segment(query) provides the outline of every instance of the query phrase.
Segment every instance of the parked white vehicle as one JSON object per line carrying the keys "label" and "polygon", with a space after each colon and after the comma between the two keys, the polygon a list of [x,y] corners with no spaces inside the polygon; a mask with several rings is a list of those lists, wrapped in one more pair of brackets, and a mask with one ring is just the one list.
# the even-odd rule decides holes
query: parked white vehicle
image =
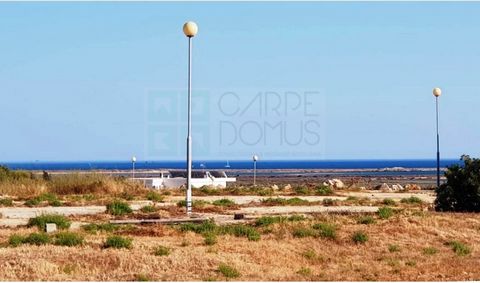
{"label": "parked white vehicle", "polygon": [[[135,180],[139,180],[143,181],[146,187],[158,189],[165,188],[178,188],[186,185],[187,180],[186,175],[186,171],[161,171],[159,177],[143,178],[135,178]],[[220,188],[225,188],[228,182],[236,182],[236,178],[228,177],[224,171],[192,171],[192,188],[199,188],[203,186],[210,186]]]}

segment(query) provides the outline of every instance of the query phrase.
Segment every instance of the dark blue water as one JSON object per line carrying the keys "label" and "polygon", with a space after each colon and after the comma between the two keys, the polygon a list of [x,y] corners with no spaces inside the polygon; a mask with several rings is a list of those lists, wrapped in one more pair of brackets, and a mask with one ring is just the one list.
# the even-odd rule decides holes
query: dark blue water
{"label": "dark blue water", "polygon": [[[436,168],[436,160],[282,160],[259,160],[257,163],[257,169],[379,169],[397,167],[401,167],[409,169],[414,168]],[[34,170],[90,170],[94,169],[109,170],[127,170],[132,168],[132,163],[127,161],[100,161],[58,162],[0,162],[0,164],[8,167],[11,169]],[[253,161],[229,161],[230,167],[226,167],[227,161],[210,160],[193,161],[194,169],[253,169]],[[138,161],[134,164],[136,169],[185,169],[185,161]],[[441,161],[441,167],[445,167],[454,164],[459,163],[459,160],[449,159],[445,159]]]}

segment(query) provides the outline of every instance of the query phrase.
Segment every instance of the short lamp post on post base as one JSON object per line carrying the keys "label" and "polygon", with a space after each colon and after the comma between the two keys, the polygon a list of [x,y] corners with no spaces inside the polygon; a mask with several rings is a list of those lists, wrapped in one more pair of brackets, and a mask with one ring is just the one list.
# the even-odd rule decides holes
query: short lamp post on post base
{"label": "short lamp post on post base", "polygon": [[135,164],[137,160],[135,156],[133,156],[131,160],[132,164],[132,181],[135,177]]}
{"label": "short lamp post on post base", "polygon": [[257,155],[253,155],[252,159],[253,157],[254,167],[254,172],[253,170],[254,175],[253,178],[254,176],[253,181],[253,185],[256,186],[256,168],[257,168],[256,164],[258,160],[258,156]]}

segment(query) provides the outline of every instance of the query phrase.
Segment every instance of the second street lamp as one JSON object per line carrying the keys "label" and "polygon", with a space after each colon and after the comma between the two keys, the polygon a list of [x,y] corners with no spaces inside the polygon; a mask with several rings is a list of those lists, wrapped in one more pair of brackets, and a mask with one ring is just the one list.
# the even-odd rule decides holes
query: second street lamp
{"label": "second street lamp", "polygon": [[188,121],[187,144],[187,175],[186,198],[186,208],[187,214],[191,215],[192,209],[192,195],[191,186],[192,164],[192,152],[191,123],[191,76],[192,54],[192,38],[197,34],[198,30],[197,25],[193,22],[189,21],[184,24],[183,29],[184,34],[188,37]]}
{"label": "second street lamp", "polygon": [[438,99],[442,92],[440,88],[439,89],[438,87],[433,89],[433,95],[435,96],[436,104],[436,136],[437,156],[437,189],[440,185],[440,159],[439,140],[439,120]]}

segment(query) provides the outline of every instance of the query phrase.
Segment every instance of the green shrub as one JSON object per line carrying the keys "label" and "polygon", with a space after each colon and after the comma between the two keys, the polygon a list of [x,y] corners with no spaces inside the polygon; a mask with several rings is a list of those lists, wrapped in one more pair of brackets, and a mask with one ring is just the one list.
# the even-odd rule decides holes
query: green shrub
{"label": "green shrub", "polygon": [[164,198],[162,195],[157,192],[153,191],[149,191],[146,196],[147,199],[151,201],[158,202],[163,202]]}
{"label": "green shrub", "polygon": [[246,237],[251,241],[256,241],[260,240],[260,234],[255,228],[245,225],[240,225],[231,225],[222,227],[220,233],[223,234],[229,234],[233,235],[237,237]]}
{"label": "green shrub", "polygon": [[313,237],[317,236],[317,232],[314,230],[310,228],[302,227],[298,227],[293,229],[292,234],[294,237],[299,238],[309,237]]}
{"label": "green shrub", "polygon": [[378,216],[382,219],[387,219],[393,216],[394,212],[392,208],[388,207],[382,207],[378,209]]}
{"label": "green shrub", "polygon": [[358,225],[359,224],[363,224],[367,225],[369,224],[373,224],[375,223],[375,219],[371,216],[363,216],[361,217],[357,220]]}
{"label": "green shrub", "polygon": [[185,223],[180,225],[180,230],[183,232],[191,231],[197,233],[197,234],[201,234],[209,232],[215,232],[218,228],[218,226],[212,221],[205,221],[199,224],[195,223]]}
{"label": "green shrub", "polygon": [[316,195],[326,196],[327,195],[331,195],[333,194],[333,190],[328,186],[322,185],[320,185],[316,187],[315,190]]}
{"label": "green shrub", "polygon": [[28,227],[37,226],[40,230],[44,231],[47,223],[54,223],[56,224],[58,229],[67,229],[70,227],[71,223],[65,216],[57,214],[46,214],[33,218],[31,218],[28,223]]}
{"label": "green shrub", "polygon": [[272,198],[262,199],[262,201],[261,202],[267,205],[294,205],[292,206],[301,205],[308,205],[309,203],[309,201],[295,197],[293,198]]}
{"label": "green shrub", "polygon": [[354,196],[348,196],[346,200],[346,201],[351,202],[355,202],[359,201],[359,198]]}
{"label": "green shrub", "polygon": [[334,239],[336,238],[336,229],[335,225],[327,223],[318,223],[313,225],[313,228],[318,231],[318,234],[317,235],[323,238],[327,238]]}
{"label": "green shrub", "polygon": [[144,213],[151,213],[156,212],[157,209],[154,206],[150,205],[145,205],[147,206],[143,206],[140,210]]}
{"label": "green shrub", "polygon": [[12,206],[13,204],[13,203],[12,199],[8,198],[0,198],[0,206]]}
{"label": "green shrub", "polygon": [[306,219],[305,216],[301,215],[294,214],[296,215],[292,215],[287,218],[287,221],[291,222],[300,221],[304,221]]}
{"label": "green shrub", "polygon": [[134,281],[139,282],[145,282],[154,281],[150,276],[143,274],[138,274],[135,279]]}
{"label": "green shrub", "polygon": [[297,271],[297,273],[304,276],[308,276],[312,274],[312,270],[310,268],[306,267],[302,267],[301,269]]}
{"label": "green shrub", "polygon": [[440,211],[473,212],[480,212],[480,159],[471,158],[467,155],[461,156],[462,165],[455,164],[447,168],[445,175],[447,181],[438,188],[436,190],[435,210]]}
{"label": "green shrub", "polygon": [[308,250],[303,253],[302,252],[302,256],[306,258],[307,259],[312,260],[317,258],[318,257],[314,250]]}
{"label": "green shrub", "polygon": [[25,237],[17,234],[14,234],[10,235],[8,242],[9,245],[13,247],[17,247],[24,243],[25,241]]}
{"label": "green shrub", "polygon": [[55,239],[54,243],[55,245],[64,246],[78,246],[83,244],[84,242],[84,238],[83,236],[73,232],[60,232],[55,235]]}
{"label": "green shrub", "polygon": [[400,251],[400,247],[398,245],[394,244],[390,244],[388,247],[389,252],[398,252]]}
{"label": "green shrub", "polygon": [[208,232],[203,235],[204,237],[204,241],[205,245],[212,246],[210,245],[215,245],[217,243],[217,239],[216,234],[211,232]]}
{"label": "green shrub", "polygon": [[34,199],[28,199],[28,200],[24,202],[24,206],[25,205],[29,207],[33,207],[36,206],[40,204],[40,201],[36,198],[32,198]]}
{"label": "green shrub", "polygon": [[423,254],[428,255],[433,255],[437,253],[438,253],[438,249],[437,249],[433,247],[427,247],[423,249]]}
{"label": "green shrub", "polygon": [[471,253],[471,248],[465,244],[461,242],[457,241],[451,241],[447,243],[458,256],[463,256],[467,255]]}
{"label": "green shrub", "polygon": [[123,248],[130,249],[132,246],[132,239],[116,235],[112,236],[109,236],[106,240],[105,245],[104,243],[104,248],[114,248],[119,249]]}
{"label": "green shrub", "polygon": [[308,195],[310,193],[310,189],[308,187],[302,186],[297,186],[294,188],[294,192],[297,194],[304,195]]}
{"label": "green shrub", "polygon": [[240,277],[240,272],[236,269],[233,267],[229,266],[225,264],[220,264],[218,268],[218,272],[219,272],[227,278],[236,278]]}
{"label": "green shrub", "polygon": [[352,239],[354,243],[358,244],[362,244],[368,241],[368,235],[361,231],[357,231],[352,235]]}
{"label": "green shrub", "polygon": [[395,206],[396,204],[396,203],[393,199],[389,198],[385,198],[382,203],[385,205],[390,206]]}
{"label": "green shrub", "polygon": [[51,240],[49,236],[45,233],[31,233],[24,239],[24,243],[35,245],[44,245],[50,243]]}
{"label": "green shrub", "polygon": [[213,201],[213,205],[218,206],[226,206],[228,207],[236,205],[235,202],[229,199],[228,199],[225,198],[221,199]]}
{"label": "green shrub", "polygon": [[302,215],[293,215],[288,217],[282,216],[263,216],[259,218],[257,218],[255,222],[255,226],[269,226],[276,223],[281,223],[289,221],[289,222],[302,221],[306,218]]}
{"label": "green shrub", "polygon": [[[192,207],[195,208],[201,208],[208,204],[209,204],[209,202],[201,200],[195,200],[193,201],[192,202]],[[180,200],[182,201],[178,201],[177,204],[178,207],[186,207],[186,200]]]}
{"label": "green shrub", "polygon": [[99,224],[91,223],[92,224],[87,224],[82,226],[83,229],[87,232],[94,234],[98,232],[99,231],[112,232],[118,229],[120,227],[116,225],[109,223],[103,223]]}
{"label": "green shrub", "polygon": [[412,197],[406,198],[401,199],[401,203],[410,204],[420,204],[424,202],[419,198],[415,196],[410,196]]}
{"label": "green shrub", "polygon": [[115,200],[107,205],[107,212],[112,215],[118,216],[127,214],[132,213],[132,210],[128,204],[128,203],[119,200]]}
{"label": "green shrub", "polygon": [[154,251],[154,255],[159,256],[165,256],[169,255],[171,250],[170,249],[170,248],[163,246],[159,246],[157,247],[156,247]]}

